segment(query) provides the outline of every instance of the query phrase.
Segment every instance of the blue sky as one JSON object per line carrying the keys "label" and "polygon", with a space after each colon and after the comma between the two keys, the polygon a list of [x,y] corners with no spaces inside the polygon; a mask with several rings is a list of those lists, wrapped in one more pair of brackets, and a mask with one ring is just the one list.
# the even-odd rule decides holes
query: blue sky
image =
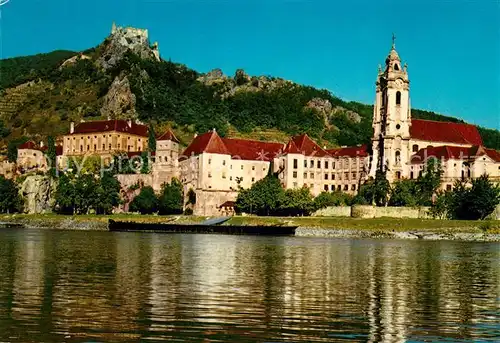
{"label": "blue sky", "polygon": [[113,21],[122,26],[133,26],[149,29],[151,41],[159,41],[161,57],[183,63],[201,72],[220,67],[226,74],[233,74],[236,68],[243,68],[252,75],[271,75],[329,90],[344,99],[370,103],[374,101],[374,85],[378,64],[383,63],[390,48],[392,31],[397,35],[397,49],[402,59],[408,63],[411,82],[412,107],[430,110],[462,118],[470,122],[500,130],[500,0],[449,1],[427,0],[393,1],[354,0],[346,1],[324,0],[204,0],[10,0],[1,10],[0,27],[1,31],[0,52],[2,58],[46,52],[57,49],[82,50],[99,44],[109,33]]}

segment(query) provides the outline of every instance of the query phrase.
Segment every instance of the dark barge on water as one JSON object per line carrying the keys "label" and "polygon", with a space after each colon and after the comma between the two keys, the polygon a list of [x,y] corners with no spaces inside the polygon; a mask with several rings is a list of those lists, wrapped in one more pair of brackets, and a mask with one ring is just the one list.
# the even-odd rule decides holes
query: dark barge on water
{"label": "dark barge on water", "polygon": [[218,234],[247,235],[278,236],[290,236],[294,235],[297,228],[296,226],[248,226],[228,225],[208,224],[204,223],[198,224],[180,224],[158,223],[121,222],[118,222],[110,219],[108,225],[109,231],[116,232],[141,232],[164,233],[195,233]]}

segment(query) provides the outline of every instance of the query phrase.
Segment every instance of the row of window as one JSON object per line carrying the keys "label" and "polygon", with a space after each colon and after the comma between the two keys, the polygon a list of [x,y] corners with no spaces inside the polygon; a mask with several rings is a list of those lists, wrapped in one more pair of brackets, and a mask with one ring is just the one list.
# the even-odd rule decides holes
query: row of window
{"label": "row of window", "polygon": [[[254,171],[256,170],[256,166],[252,165],[251,168],[252,171]],[[224,159],[222,162],[222,166],[226,166],[226,162]],[[212,164],[212,160],[210,158],[208,161],[209,166],[210,165]],[[240,165],[240,169],[243,170],[244,170],[244,165],[242,165],[244,164]],[[231,164],[229,169],[232,170],[233,164],[232,166]],[[266,169],[264,166],[262,170],[265,171]]]}
{"label": "row of window", "polygon": [[[345,186],[337,185],[324,185],[324,191],[347,191],[351,190],[352,191],[356,191],[357,187],[356,183],[351,185],[343,185]],[[314,187],[313,183],[309,186],[308,184],[304,184],[304,187]],[[298,183],[294,182],[296,183],[293,183],[294,188],[296,188],[298,187]]]}
{"label": "row of window", "polygon": [[[350,172],[345,172],[344,175],[344,180],[356,180],[357,178],[357,172],[353,172],[349,173]],[[332,173],[330,178],[330,173],[325,173],[324,176],[324,180],[336,180],[336,174]],[[306,179],[308,178],[308,173],[310,179],[314,179],[315,177],[314,173],[313,172],[309,173],[305,172],[303,174],[303,178]],[[298,176],[297,172],[295,170],[293,173],[293,178],[297,178]],[[338,180],[342,180],[342,175],[340,172],[338,175]],[[348,177],[351,176],[351,178]]]}
{"label": "row of window", "polygon": [[[242,177],[237,177],[236,176],[235,181],[239,182],[243,182],[244,178]],[[225,173],[222,173],[222,179],[226,179],[227,177]],[[212,173],[210,172],[208,172],[208,178],[212,178]],[[233,177],[231,175],[229,178],[229,181],[233,181]],[[255,182],[255,177],[252,177],[251,180],[253,182]]]}
{"label": "row of window", "polygon": [[[85,138],[83,137],[78,138],[81,140],[82,140]],[[89,136],[87,136],[87,139],[91,139],[91,137]],[[95,136],[94,135],[94,139],[96,139],[99,137]],[[118,135],[117,138],[120,138],[121,136],[122,135]],[[67,141],[70,141],[70,137],[69,138],[68,136]],[[106,138],[106,135],[103,135],[103,138]],[[113,136],[111,135],[107,136],[111,138]],[[128,140],[132,139],[131,138],[129,135]],[[76,137],[73,137],[73,140],[76,140]],[[139,138],[138,141],[141,142],[141,138]]]}
{"label": "row of window", "polygon": [[[83,145],[80,145],[80,152],[89,151],[90,151],[90,145],[87,145],[85,151]],[[66,150],[67,153],[72,152],[76,152],[76,148],[75,150],[74,146],[72,150],[69,146]],[[106,149],[106,145],[104,144],[102,144],[102,150],[100,151],[105,151]],[[97,151],[97,146],[95,143],[93,146],[93,151]],[[131,151],[132,147],[133,146],[129,145],[127,147],[127,151]],[[108,146],[108,150],[112,150],[112,144],[109,144]],[[138,151],[142,151],[142,146],[138,146],[137,149]],[[121,144],[117,144],[117,148],[118,150],[121,149]]]}
{"label": "row of window", "polygon": [[[314,168],[316,166],[317,169],[321,169],[322,165],[321,160],[317,160],[315,163],[315,160],[304,160],[304,168],[308,168],[308,164],[310,168]],[[345,159],[343,160],[344,161],[338,161],[338,166],[336,163],[337,161],[331,161],[331,163],[332,169],[336,169],[336,165],[340,168],[342,168],[342,162],[343,162],[343,167],[348,169],[349,165],[349,161],[350,159]],[[294,158],[293,163],[293,169],[298,169],[298,160]],[[324,161],[323,165],[323,169],[329,169],[329,165],[330,165],[329,161]],[[355,159],[351,159],[352,160],[352,166],[355,167],[357,166],[357,158],[353,158]],[[360,158],[360,163],[363,164],[365,160],[361,159]]]}

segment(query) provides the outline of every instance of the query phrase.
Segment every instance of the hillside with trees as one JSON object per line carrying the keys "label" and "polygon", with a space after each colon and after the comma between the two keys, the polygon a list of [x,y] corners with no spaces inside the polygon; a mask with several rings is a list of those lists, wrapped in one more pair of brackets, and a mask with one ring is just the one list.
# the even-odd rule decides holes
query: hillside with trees
{"label": "hillside with trees", "polygon": [[[372,135],[371,125],[373,106],[354,102],[346,102],[327,91],[268,76],[249,76],[241,69],[232,77],[225,76],[219,69],[203,75],[183,65],[169,61],[141,57],[136,48],[128,50],[116,45],[118,40],[110,36],[99,46],[80,53],[60,51],[32,56],[0,60],[0,138],[6,147],[8,141],[17,140],[24,136],[38,140],[68,132],[69,122],[74,121],[124,117],[133,118],[159,126],[170,125],[183,143],[187,144],[195,132],[202,132],[215,128],[221,136],[229,135],[263,139],[281,140],[290,135],[306,132],[322,144],[330,147],[368,143]],[[500,131],[491,129],[479,128],[485,145],[500,150]],[[460,122],[461,120],[427,111],[412,110],[413,118]],[[151,49],[148,44],[141,49]]]}

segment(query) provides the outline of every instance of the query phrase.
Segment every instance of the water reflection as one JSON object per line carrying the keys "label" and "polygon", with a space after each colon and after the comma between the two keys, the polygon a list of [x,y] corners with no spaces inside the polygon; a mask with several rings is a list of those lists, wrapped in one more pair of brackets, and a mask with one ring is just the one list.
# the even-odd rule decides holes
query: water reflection
{"label": "water reflection", "polygon": [[0,341],[17,342],[83,342],[90,341],[123,342],[152,341],[187,342],[414,342],[435,341],[468,342],[495,342],[500,336],[500,245],[480,243],[343,240],[195,235],[169,235],[92,232],[60,232],[29,230],[2,230],[0,236]]}

